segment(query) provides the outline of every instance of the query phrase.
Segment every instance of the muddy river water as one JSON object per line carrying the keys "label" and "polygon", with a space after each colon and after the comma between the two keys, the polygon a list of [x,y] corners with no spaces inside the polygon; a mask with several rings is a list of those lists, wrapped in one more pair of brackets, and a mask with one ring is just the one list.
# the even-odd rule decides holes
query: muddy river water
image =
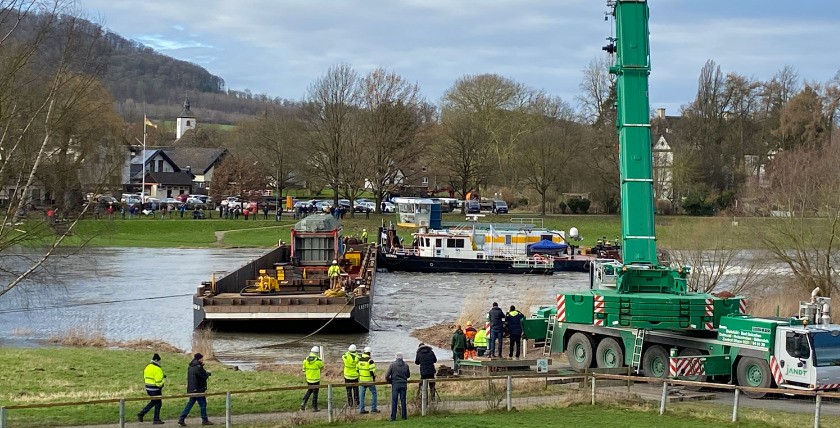
{"label": "muddy river water", "polygon": [[[258,249],[185,249],[91,248],[82,253],[54,259],[45,271],[0,300],[0,345],[21,347],[42,346],[50,339],[68,334],[102,334],[109,340],[158,339],[189,352],[193,335],[191,297],[200,282],[209,280],[212,273],[234,269],[265,252]],[[390,273],[379,272],[375,284],[372,329],[369,333],[352,335],[318,335],[300,341],[309,331],[292,334],[214,332],[211,344],[220,360],[246,368],[257,362],[298,362],[315,343],[324,347],[329,357],[340,355],[350,343],[372,346],[375,359],[390,360],[397,351],[412,355],[419,341],[409,335],[415,329],[458,320],[463,312],[482,312],[496,300],[505,310],[510,305],[551,305],[558,291],[588,288],[588,274],[562,272],[552,276]],[[448,350],[437,349],[438,356],[448,359],[451,355]],[[264,345],[281,345],[268,348]]]}

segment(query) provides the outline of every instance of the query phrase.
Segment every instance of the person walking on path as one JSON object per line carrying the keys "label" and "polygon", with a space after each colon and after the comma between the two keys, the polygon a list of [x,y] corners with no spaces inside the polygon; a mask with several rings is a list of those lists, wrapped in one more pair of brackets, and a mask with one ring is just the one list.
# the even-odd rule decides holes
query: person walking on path
{"label": "person walking on path", "polygon": [[[207,388],[207,381],[211,373],[205,370],[202,353],[196,353],[193,359],[189,364],[187,374],[187,393],[192,394],[197,394],[206,392]],[[189,398],[187,404],[179,417],[178,424],[181,426],[186,426],[185,420],[195,403],[199,404],[202,425],[214,425],[208,418],[206,408],[206,397],[202,396],[194,396]]]}
{"label": "person walking on path", "polygon": [[475,350],[478,357],[483,357],[487,350],[487,335],[489,330],[490,324],[488,321],[483,328],[477,331],[474,341]]}
{"label": "person walking on path", "polygon": [[502,358],[504,326],[505,319],[504,312],[498,306],[498,302],[493,302],[492,307],[488,314],[487,318],[490,324],[490,339],[489,350],[491,358],[497,357]]}
{"label": "person walking on path", "polygon": [[[359,359],[358,363],[359,381],[363,383],[370,382],[375,382],[376,378],[376,370],[375,363],[371,357],[371,347],[365,347],[363,353]],[[370,412],[365,410],[365,402],[366,392],[369,388],[372,394],[371,409],[370,413],[378,413],[377,404],[377,392],[376,385],[361,385],[359,411],[360,414],[366,414]]]}
{"label": "person walking on path", "polygon": [[[420,376],[421,379],[428,379],[432,380],[435,379],[436,370],[435,363],[438,361],[431,347],[421,342],[416,353],[415,364],[419,366]],[[431,381],[428,382],[429,388],[429,397],[433,398],[435,395],[435,382]],[[422,382],[420,386],[422,390]]]}
{"label": "person walking on path", "polygon": [[143,422],[144,417],[150,410],[154,409],[153,416],[154,414],[153,424],[161,424],[165,423],[160,418],[160,413],[162,405],[162,400],[154,398],[162,395],[162,390],[164,386],[166,376],[160,364],[161,358],[156,352],[152,358],[150,363],[144,368],[144,378],[145,390],[150,397],[153,397],[150,401],[137,415],[138,421]]}
{"label": "person walking on path", "polygon": [[351,344],[347,349],[349,350],[342,355],[342,359],[344,366],[343,373],[345,384],[349,384],[346,388],[347,396],[347,402],[349,407],[354,408],[359,406],[359,389],[358,385],[359,379],[359,372],[358,368],[359,356],[355,344]]}
{"label": "person walking on path", "polygon": [[410,376],[410,370],[403,360],[403,353],[397,353],[395,361],[391,363],[386,373],[386,382],[392,386],[391,405],[391,410],[390,421],[396,421],[398,399],[401,406],[402,420],[407,419],[406,397],[407,389],[407,383]]}
{"label": "person walking on path", "polygon": [[509,358],[514,358],[514,346],[515,348],[515,358],[519,359],[521,351],[521,346],[523,330],[523,322],[525,317],[521,312],[517,311],[514,305],[510,305],[510,310],[506,315],[507,324],[509,336]]}
{"label": "person walking on path", "polygon": [[[264,204],[262,209],[263,211],[264,216],[264,220],[267,220],[270,209],[269,205],[267,203],[265,204]],[[278,213],[280,209],[278,204]]]}
{"label": "person walking on path", "polygon": [[299,410],[304,411],[311,395],[312,397],[312,412],[318,412],[318,396],[319,388],[316,386],[320,384],[321,371],[324,367],[324,364],[319,355],[320,350],[318,346],[313,346],[308,356],[303,360],[303,370],[305,374],[306,383],[311,387],[306,392]]}
{"label": "person walking on path", "polygon": [[466,337],[460,325],[457,325],[454,333],[451,339],[451,349],[453,353],[453,357],[455,372],[457,373],[460,365],[460,361],[464,359],[464,355],[466,347]]}
{"label": "person walking on path", "polygon": [[363,243],[367,243],[368,241],[368,233],[366,229],[363,229],[361,236]]}

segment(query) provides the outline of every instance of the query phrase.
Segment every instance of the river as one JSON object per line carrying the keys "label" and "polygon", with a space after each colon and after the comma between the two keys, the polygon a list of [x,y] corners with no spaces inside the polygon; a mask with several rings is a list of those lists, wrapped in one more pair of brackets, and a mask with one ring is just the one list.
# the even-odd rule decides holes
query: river
{"label": "river", "polygon": [[[212,273],[232,270],[264,253],[262,249],[196,249],[88,248],[82,252],[53,259],[39,275],[0,299],[0,346],[24,347],[43,346],[52,338],[75,332],[83,334],[100,334],[113,341],[157,338],[189,352],[193,333],[191,295],[199,284],[210,279]],[[512,304],[519,306],[536,303],[550,305],[558,292],[588,288],[588,273],[558,273],[552,276],[388,273],[379,272],[375,284],[372,329],[369,333],[353,335],[319,335],[284,346],[265,348],[299,339],[310,332],[293,335],[214,332],[211,344],[220,361],[247,369],[257,363],[298,363],[313,344],[324,346],[328,358],[337,358],[350,343],[372,346],[375,359],[387,361],[398,351],[412,357],[419,342],[409,334],[415,329],[458,320],[464,308],[488,308],[495,300],[505,309]],[[439,358],[451,358],[449,350],[435,349]]]}

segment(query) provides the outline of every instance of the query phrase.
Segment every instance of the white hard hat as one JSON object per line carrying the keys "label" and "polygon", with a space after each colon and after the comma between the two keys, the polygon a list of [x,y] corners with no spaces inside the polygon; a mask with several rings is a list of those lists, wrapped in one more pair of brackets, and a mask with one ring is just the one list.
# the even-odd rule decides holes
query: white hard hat
{"label": "white hard hat", "polygon": [[335,260],[332,260],[332,264],[337,264],[337,260],[333,259]]}
{"label": "white hard hat", "polygon": [[366,228],[364,228],[363,231],[366,231]]}
{"label": "white hard hat", "polygon": [[314,346],[311,348],[311,352],[316,353],[320,352],[319,351],[319,347],[318,346]]}
{"label": "white hard hat", "polygon": [[369,353],[373,350],[368,346],[367,345],[364,349],[364,353]]}
{"label": "white hard hat", "polygon": [[356,351],[356,346],[355,344],[351,344],[348,349],[349,351],[354,352]]}

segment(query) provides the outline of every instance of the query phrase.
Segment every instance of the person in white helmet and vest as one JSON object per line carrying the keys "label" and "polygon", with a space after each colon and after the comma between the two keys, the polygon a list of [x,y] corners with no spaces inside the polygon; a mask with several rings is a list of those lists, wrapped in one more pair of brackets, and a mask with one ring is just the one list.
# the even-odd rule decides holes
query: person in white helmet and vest
{"label": "person in white helmet and vest", "polygon": [[[358,362],[359,382],[363,383],[376,382],[376,367],[374,361],[371,357],[371,348],[366,346]],[[370,413],[365,410],[365,401],[366,391],[369,389],[372,395],[371,408],[371,413],[379,413],[377,406],[377,392],[376,385],[362,385],[360,390],[359,413],[362,414]]]}
{"label": "person in white helmet and vest", "polygon": [[313,346],[308,356],[303,362],[303,370],[305,374],[305,378],[307,383],[310,387],[305,394],[300,408],[301,411],[305,410],[308,401],[311,395],[312,397],[312,412],[318,412],[318,396],[319,388],[316,386],[320,384],[321,371],[324,367],[324,363],[321,359],[319,355],[320,350],[318,346]]}
{"label": "person in white helmet and vest", "polygon": [[349,407],[354,408],[359,407],[359,389],[358,385],[359,379],[359,373],[358,366],[359,356],[356,345],[352,344],[348,347],[348,351],[342,355],[342,360],[344,365],[343,374],[345,382],[348,386],[346,387],[347,395],[347,402]]}
{"label": "person in white helmet and vest", "polygon": [[341,271],[339,266],[337,260],[333,259],[331,265],[328,270],[328,276],[330,281],[330,285],[331,289],[340,289],[340,275]]}

